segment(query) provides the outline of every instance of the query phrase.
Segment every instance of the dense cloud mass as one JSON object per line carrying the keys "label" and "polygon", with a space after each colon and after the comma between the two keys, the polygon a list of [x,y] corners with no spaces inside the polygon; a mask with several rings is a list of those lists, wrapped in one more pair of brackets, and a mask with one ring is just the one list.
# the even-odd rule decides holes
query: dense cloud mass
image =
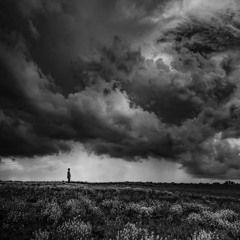
{"label": "dense cloud mass", "polygon": [[52,1],[34,0],[1,0],[0,6],[0,156],[7,157],[40,156],[71,150],[71,141],[82,142],[87,150],[100,155],[104,154],[133,161],[143,158],[153,157],[180,163],[185,171],[195,177],[224,179],[231,178],[240,179],[240,57],[239,53],[240,33],[240,4],[233,0],[228,0],[221,4],[216,0],[210,2],[205,0],[162,1],[112,0],[71,0]]}

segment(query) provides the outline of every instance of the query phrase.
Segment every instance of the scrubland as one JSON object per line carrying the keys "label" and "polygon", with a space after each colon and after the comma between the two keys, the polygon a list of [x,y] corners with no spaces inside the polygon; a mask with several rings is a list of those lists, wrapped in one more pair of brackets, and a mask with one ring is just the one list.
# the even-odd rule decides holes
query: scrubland
{"label": "scrubland", "polygon": [[226,240],[231,239],[235,240],[240,239],[240,185],[230,186],[219,185],[173,184],[131,183],[92,184],[81,182],[70,183],[58,182],[2,182],[0,184],[0,240],[4,239],[61,240],[68,239],[75,240],[79,239],[138,240],[171,240],[175,239],[190,240],[210,240],[217,239]]}

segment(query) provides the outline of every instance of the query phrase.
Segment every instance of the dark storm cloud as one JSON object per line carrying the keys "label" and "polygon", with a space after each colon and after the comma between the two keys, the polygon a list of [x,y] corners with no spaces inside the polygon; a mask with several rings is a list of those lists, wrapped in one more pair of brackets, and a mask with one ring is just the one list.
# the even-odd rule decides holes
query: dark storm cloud
{"label": "dark storm cloud", "polygon": [[239,178],[239,125],[239,85],[238,81],[239,67],[239,14],[239,10],[230,8],[226,10],[225,8],[215,12],[211,11],[209,15],[204,13],[185,15],[184,18],[179,18],[172,27],[162,32],[162,36],[156,41],[160,45],[167,45],[166,51],[171,53],[173,57],[171,64],[173,68],[182,73],[190,74],[191,78],[191,83],[189,87],[201,100],[203,104],[201,110],[194,119],[185,121],[179,129],[174,133],[177,137],[181,136],[182,149],[188,149],[181,157],[183,168],[192,175],[198,177],[221,178]]}
{"label": "dark storm cloud", "polygon": [[[207,17],[200,14],[192,7],[182,4],[187,1],[146,1],[43,1],[37,0],[7,1],[1,0],[0,60],[0,156],[30,156],[51,154],[71,150],[71,141],[78,141],[83,143],[86,149],[93,152],[130,160],[136,160],[151,156],[181,163],[185,171],[196,177],[221,178],[239,178],[240,147],[239,134],[240,105],[238,76],[240,63],[238,45],[240,28],[238,10],[231,8],[226,12],[223,3],[217,11],[212,4]],[[147,59],[142,55],[139,47],[153,33],[158,36],[155,48],[165,52],[172,61],[169,65],[161,58],[161,51],[158,60]],[[190,2],[197,8],[199,1]],[[173,16],[179,8],[181,15]]]}
{"label": "dark storm cloud", "polygon": [[[13,49],[2,45],[0,46],[1,78],[1,120],[0,129],[1,133],[0,140],[1,143],[0,154],[5,156],[10,155],[29,156],[37,154],[46,154],[60,151],[61,150],[70,150],[70,146],[62,141],[64,136],[61,132],[67,132],[67,128],[60,129],[59,124],[66,122],[67,116],[63,105],[65,100],[61,94],[51,92],[54,88],[49,80],[45,78],[41,71],[31,60],[27,60],[27,56],[23,52],[26,51],[25,44],[20,39]],[[55,129],[57,134],[61,134],[61,140],[50,138],[51,134]],[[46,135],[43,131],[38,131],[39,127],[45,124],[45,128],[52,128]],[[51,121],[47,121],[50,116]]]}
{"label": "dark storm cloud", "polygon": [[[62,94],[58,92],[51,78],[45,76],[34,62],[27,57],[28,53],[24,42],[20,39],[18,43],[15,47],[10,49],[6,46],[1,46],[1,64],[4,70],[3,79],[6,79],[7,85],[3,80],[3,86],[6,92],[10,92],[13,88],[13,94],[4,96],[6,98],[2,103],[1,140],[3,142],[1,150],[1,155],[28,155],[52,153],[64,150],[69,149],[68,144],[62,140],[79,140],[87,144],[91,143],[89,148],[98,153],[107,153],[113,156],[122,156],[124,157],[135,156],[138,146],[145,144],[145,148],[137,155],[146,156],[150,152],[164,152],[165,155],[169,155],[166,150],[155,150],[152,144],[147,142],[152,140],[155,145],[159,139],[164,142],[164,126],[153,113],[149,113],[138,107],[130,107],[130,102],[126,93],[118,89],[113,87],[116,82],[107,82],[99,75],[96,79],[92,79],[93,83],[85,87],[82,91],[70,94],[65,98]],[[103,145],[109,144],[110,147],[108,151],[102,149],[95,139],[101,139]],[[151,140],[158,132],[163,136]],[[18,142],[20,142],[16,148],[11,152],[11,148]],[[8,136],[8,140],[4,137]],[[120,153],[118,149],[122,149]]]}
{"label": "dark storm cloud", "polygon": [[[199,53],[206,58],[210,54],[217,52],[221,52],[238,49],[239,45],[239,35],[240,21],[239,2],[230,0],[222,3],[224,8],[218,8],[218,5],[214,6],[208,6],[207,1],[203,0],[201,1],[191,1],[199,4],[200,6],[206,4],[204,11],[195,12],[202,9],[201,8],[191,9],[191,11],[186,11],[184,17],[177,16],[173,25],[169,24],[169,28],[167,28],[160,34],[161,36],[157,39],[157,43],[172,43],[175,50],[180,52],[184,47],[195,53]],[[189,1],[184,1],[188,4],[192,3]],[[213,3],[214,4],[219,2],[214,0]],[[231,3],[234,4],[232,7]]]}
{"label": "dark storm cloud", "polygon": [[40,67],[44,74],[51,74],[52,76],[65,94],[71,93],[79,80],[72,73],[72,61],[83,55],[88,57],[95,54],[100,45],[110,45],[114,36],[118,34],[128,38],[132,41],[137,43],[157,26],[148,19],[152,12],[159,8],[158,12],[163,11],[164,1],[160,5],[158,1],[152,0],[147,3],[144,1],[126,1],[106,0],[102,1],[92,0],[83,0],[79,1],[75,0],[69,1],[63,0],[59,1],[55,0],[50,1],[34,0],[8,1],[4,0],[0,3],[3,14],[1,15],[2,21],[5,23],[3,27],[22,35],[27,41],[30,48],[33,59]]}

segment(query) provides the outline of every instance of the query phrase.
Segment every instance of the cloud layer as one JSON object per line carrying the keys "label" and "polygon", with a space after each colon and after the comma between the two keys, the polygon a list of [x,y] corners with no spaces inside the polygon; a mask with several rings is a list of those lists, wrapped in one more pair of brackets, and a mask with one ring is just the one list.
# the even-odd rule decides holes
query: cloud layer
{"label": "cloud layer", "polygon": [[[240,162],[239,119],[240,115],[239,82],[239,69],[240,9],[237,2],[228,0],[226,4],[213,4],[206,1],[160,1],[116,1],[46,1],[36,0],[9,1],[1,0],[0,5],[1,12],[0,47],[0,156],[9,157],[31,157],[71,151],[71,141],[81,142],[87,150],[96,154],[125,159],[129,161],[152,157],[180,163],[185,171],[195,177],[224,179],[231,178],[240,179]],[[153,59],[147,59],[152,53]]]}

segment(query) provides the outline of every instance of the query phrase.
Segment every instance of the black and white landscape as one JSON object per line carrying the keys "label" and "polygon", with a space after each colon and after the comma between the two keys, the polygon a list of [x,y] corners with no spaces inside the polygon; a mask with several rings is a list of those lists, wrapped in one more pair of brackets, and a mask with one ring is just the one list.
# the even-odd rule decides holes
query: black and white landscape
{"label": "black and white landscape", "polygon": [[[80,239],[168,239],[240,239],[240,225],[239,187],[240,179],[240,2],[236,0],[0,0],[0,181],[0,213],[5,217],[0,222],[0,239]],[[30,227],[29,216],[35,216]]]}

